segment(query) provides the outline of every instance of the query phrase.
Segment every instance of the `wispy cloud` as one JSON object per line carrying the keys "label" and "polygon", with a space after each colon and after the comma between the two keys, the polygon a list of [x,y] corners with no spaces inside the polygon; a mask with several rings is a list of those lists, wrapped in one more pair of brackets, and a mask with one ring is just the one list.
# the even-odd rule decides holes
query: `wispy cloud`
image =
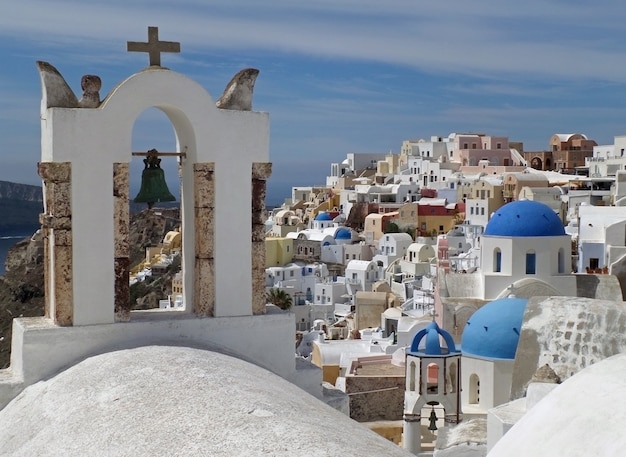
{"label": "wispy cloud", "polygon": [[[234,72],[248,65],[262,69],[255,91],[255,108],[271,113],[271,154],[277,171],[272,182],[289,181],[304,164],[308,172],[326,173],[329,161],[340,161],[348,151],[383,152],[399,148],[402,140],[471,130],[506,135],[539,150],[554,131],[583,131],[602,143],[623,132],[623,100],[626,95],[626,61],[623,57],[626,38],[626,3],[604,0],[593,3],[576,0],[529,0],[522,2],[448,0],[440,2],[412,0],[318,0],[310,2],[287,0],[182,0],[175,2],[168,0],[20,0],[0,12],[0,53],[5,61],[0,74],[0,149],[32,153],[31,161],[37,161],[39,142],[39,80],[32,61],[42,59],[56,65],[77,94],[81,75],[92,71],[103,78],[102,96],[130,73],[147,64],[147,57],[126,52],[126,41],[146,41],[148,24],[159,26],[161,40],[181,41],[182,53],[163,56],[164,64],[195,79],[217,98]],[[137,122],[135,140],[139,148],[154,142],[169,147],[173,136],[150,111]],[[323,174],[311,180],[322,181]]]}
{"label": "wispy cloud", "polygon": [[607,29],[625,38],[626,32],[619,28],[626,18],[626,8],[616,1],[605,2],[611,9],[561,1],[547,3],[537,0],[522,3],[498,2],[494,0],[429,2],[354,0],[305,2],[233,0],[225,7],[214,2],[184,1],[174,4],[165,1],[103,2],[26,0],[13,5],[0,16],[1,35],[30,39],[42,46],[73,48],[80,54],[99,53],[114,46],[122,49],[126,40],[144,40],[144,31],[137,28],[138,24],[161,25],[162,39],[178,40],[192,52],[213,49],[255,49],[261,52],[302,54],[337,59],[354,59],[402,65],[426,71],[466,74],[488,78],[492,75],[520,73],[532,78],[555,77],[566,79],[589,78],[616,81],[626,81],[626,63],[622,57],[623,49],[614,38],[606,40]]}

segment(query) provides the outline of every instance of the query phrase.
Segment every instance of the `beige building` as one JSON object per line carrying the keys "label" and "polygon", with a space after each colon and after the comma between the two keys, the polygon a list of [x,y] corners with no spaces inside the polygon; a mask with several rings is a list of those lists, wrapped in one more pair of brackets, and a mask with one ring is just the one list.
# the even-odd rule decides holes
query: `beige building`
{"label": "beige building", "polygon": [[503,191],[504,187],[501,179],[487,177],[486,176],[469,186],[468,196],[465,201],[466,205],[465,210],[465,220],[472,224],[485,226],[489,219],[490,215],[504,204],[504,200]]}
{"label": "beige building", "polygon": [[549,181],[543,174],[533,173],[519,172],[521,173],[508,173],[504,174],[503,179],[504,188],[503,195],[505,203],[507,203],[519,199],[519,195],[523,187],[542,187],[546,188],[549,187]]}
{"label": "beige building", "polygon": [[378,241],[386,231],[387,223],[391,221],[395,222],[396,219],[399,213],[396,211],[385,213],[386,214],[376,213],[370,213],[365,217],[364,230],[364,234],[367,242]]}

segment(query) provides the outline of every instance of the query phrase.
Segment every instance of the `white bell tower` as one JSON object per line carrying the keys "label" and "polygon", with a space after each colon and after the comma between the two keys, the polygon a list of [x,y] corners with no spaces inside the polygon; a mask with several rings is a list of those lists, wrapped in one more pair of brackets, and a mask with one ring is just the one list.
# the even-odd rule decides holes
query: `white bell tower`
{"label": "white bell tower", "polygon": [[[461,352],[455,346],[453,339],[449,333],[442,329],[433,321],[424,329],[417,333],[406,356],[406,381],[403,430],[403,438],[404,448],[415,454],[421,453],[422,447],[422,435],[437,430],[437,419],[443,419],[445,423],[458,423],[461,419],[461,410],[459,386],[461,371],[460,363],[461,359]],[[421,425],[424,414],[429,420],[429,426]],[[442,348],[441,339],[445,344]]]}

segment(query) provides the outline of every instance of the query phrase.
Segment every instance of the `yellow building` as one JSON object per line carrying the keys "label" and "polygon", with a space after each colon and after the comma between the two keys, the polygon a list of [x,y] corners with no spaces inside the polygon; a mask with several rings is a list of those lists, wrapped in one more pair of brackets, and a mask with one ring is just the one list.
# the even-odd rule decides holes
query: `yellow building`
{"label": "yellow building", "polygon": [[419,201],[418,210],[418,236],[433,236],[446,233],[453,228],[456,224],[460,222],[460,212],[457,204],[447,204],[443,201],[436,202],[422,203],[424,199]]}
{"label": "yellow building", "polygon": [[269,237],[265,239],[266,261],[266,268],[276,266],[284,266],[292,262],[293,256],[293,239],[282,237]]}

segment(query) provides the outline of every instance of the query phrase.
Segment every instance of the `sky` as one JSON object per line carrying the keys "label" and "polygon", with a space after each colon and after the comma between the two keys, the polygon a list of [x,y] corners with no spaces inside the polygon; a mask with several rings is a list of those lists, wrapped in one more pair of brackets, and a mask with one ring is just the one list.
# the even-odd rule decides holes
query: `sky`
{"label": "sky", "polygon": [[[94,74],[102,77],[101,99],[123,80],[147,66],[147,54],[126,52],[126,41],[147,41],[147,26],[158,26],[160,40],[181,42],[181,54],[162,54],[162,65],[198,81],[217,101],[231,77],[246,66],[260,69],[254,92],[253,110],[270,113],[270,158],[274,168],[268,184],[268,204],[277,204],[290,195],[291,187],[324,184],[332,162],[341,162],[349,152],[398,153],[404,140],[471,132],[502,136],[524,143],[524,150],[545,150],[552,133],[583,133],[600,144],[611,144],[615,135],[626,135],[626,1],[530,0],[519,2],[496,0],[306,0],[104,0],[0,0],[0,180],[40,185],[36,164],[40,157],[40,82],[35,63],[39,59],[55,65],[79,98],[81,75]],[[134,123],[133,150],[174,150],[175,135],[164,113],[150,108]],[[130,172],[144,167],[137,157]],[[138,185],[138,178],[133,178],[131,188]]]}

